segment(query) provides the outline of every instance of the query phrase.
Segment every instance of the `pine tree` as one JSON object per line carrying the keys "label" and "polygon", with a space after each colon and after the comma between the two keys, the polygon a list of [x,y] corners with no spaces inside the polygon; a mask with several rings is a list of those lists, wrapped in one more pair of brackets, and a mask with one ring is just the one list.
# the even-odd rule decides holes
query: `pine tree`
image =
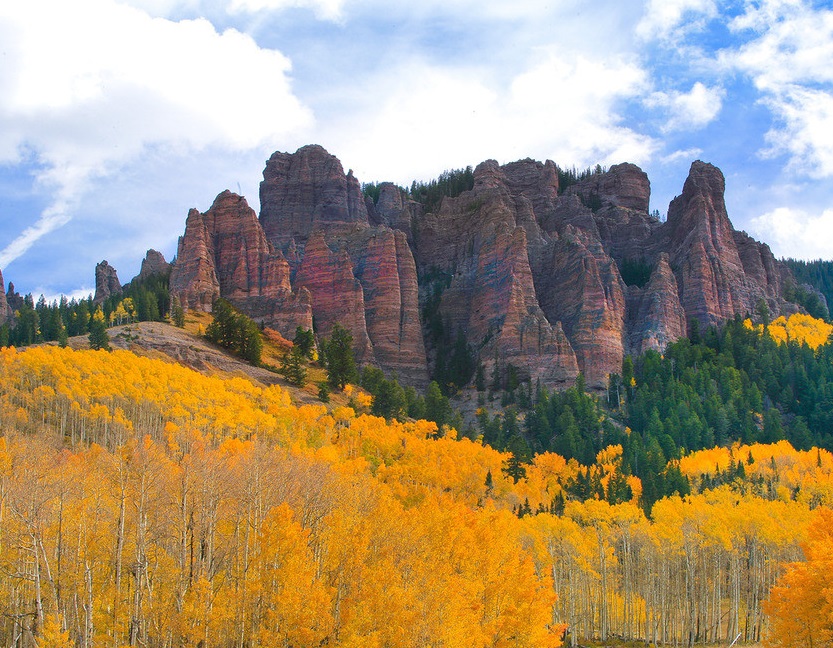
{"label": "pine tree", "polygon": [[281,361],[279,372],[287,381],[297,386],[302,387],[306,383],[307,375],[307,370],[303,363],[303,355],[299,347],[294,347],[292,351],[284,355]]}
{"label": "pine tree", "polygon": [[109,338],[107,331],[106,323],[104,314],[99,306],[92,315],[89,326],[89,340],[90,348],[96,350],[103,350],[110,351]]}
{"label": "pine tree", "polygon": [[347,329],[336,323],[333,328],[331,338],[323,344],[328,381],[331,386],[343,390],[348,383],[354,382],[358,379],[358,375],[353,350],[353,337]]}

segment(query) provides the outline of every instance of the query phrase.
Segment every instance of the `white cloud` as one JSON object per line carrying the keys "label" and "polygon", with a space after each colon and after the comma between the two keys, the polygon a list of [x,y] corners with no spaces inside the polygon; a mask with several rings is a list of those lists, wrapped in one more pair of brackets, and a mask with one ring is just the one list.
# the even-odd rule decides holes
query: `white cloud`
{"label": "white cloud", "polygon": [[229,7],[229,12],[246,12],[253,13],[263,11],[279,11],[291,8],[306,8],[312,10],[318,19],[333,21],[338,21],[342,20],[345,0],[231,0]]}
{"label": "white cloud", "polygon": [[777,122],[765,136],[770,146],[761,153],[766,157],[787,155],[792,170],[818,178],[833,176],[833,65],[833,9],[816,9],[801,0],[765,0],[747,6],[746,12],[731,22],[730,27],[738,36],[752,35],[748,41],[738,48],[722,52],[718,59],[724,69],[741,72],[749,77],[762,94],[761,103],[769,108]]}
{"label": "white cloud", "polygon": [[19,163],[24,151],[33,154],[42,171],[38,181],[55,196],[56,203],[0,254],[5,265],[43,236],[70,219],[72,204],[89,188],[92,181],[118,172],[149,147],[168,148],[178,151],[198,151],[210,146],[236,151],[250,149],[311,126],[311,114],[292,93],[289,77],[290,63],[279,51],[261,49],[250,37],[232,29],[219,34],[206,19],[171,22],[110,0],[31,0],[0,5],[0,30],[4,53],[0,76],[0,163]]}
{"label": "white cloud", "polygon": [[442,169],[475,164],[492,157],[504,163],[523,157],[551,158],[564,163],[581,165],[646,160],[657,147],[657,142],[627,127],[619,113],[621,106],[643,93],[647,83],[644,71],[634,64],[598,61],[582,57],[561,58],[551,56],[512,78],[507,87],[491,79],[483,70],[444,68],[414,61],[394,71],[386,70],[384,80],[369,80],[370,87],[385,87],[384,101],[378,103],[378,95],[370,93],[364,110],[366,129],[359,132],[340,123],[332,123],[325,139],[345,164],[354,168],[359,179],[392,179],[398,182],[435,177]]}
{"label": "white cloud", "polygon": [[750,5],[746,12],[731,23],[732,30],[741,36],[749,29],[757,35],[737,50],[724,52],[721,58],[723,65],[740,70],[752,77],[757,87],[764,91],[780,92],[785,86],[801,83],[833,83],[833,67],[830,63],[833,58],[833,10],[812,10],[798,0],[785,2],[779,1],[765,1],[759,6]]}
{"label": "white cloud", "polygon": [[765,137],[771,146],[762,152],[766,156],[773,156],[784,153],[790,157],[790,168],[815,178],[824,178],[833,177],[833,94],[818,90],[807,89],[796,86],[784,91],[781,95],[764,100],[781,122],[778,128],[771,129]]}
{"label": "white cloud", "polygon": [[646,40],[654,40],[679,39],[683,33],[699,30],[706,19],[714,18],[717,14],[717,8],[714,0],[649,0],[646,6],[645,13],[636,28],[636,35]]}
{"label": "white cloud", "polygon": [[26,229],[0,252],[0,268],[5,268],[13,261],[22,255],[41,238],[64,225],[70,220],[70,216],[66,213],[65,205],[55,204],[44,212],[36,223]]}
{"label": "white cloud", "polygon": [[833,247],[833,209],[826,209],[818,214],[811,214],[805,211],[786,207],[779,207],[750,221],[750,230],[753,235],[768,242],[776,256],[810,259],[823,258],[830,258]]}
{"label": "white cloud", "polygon": [[664,132],[702,128],[713,120],[720,112],[725,92],[721,87],[710,88],[698,81],[692,87],[691,92],[685,93],[676,91],[652,93],[646,100],[646,105],[650,107],[659,107],[667,109],[670,115],[668,120],[663,128]]}
{"label": "white cloud", "polygon": [[661,162],[669,164],[683,160],[688,161],[696,159],[702,155],[703,151],[701,148],[688,148],[690,149],[678,150],[662,157]]}

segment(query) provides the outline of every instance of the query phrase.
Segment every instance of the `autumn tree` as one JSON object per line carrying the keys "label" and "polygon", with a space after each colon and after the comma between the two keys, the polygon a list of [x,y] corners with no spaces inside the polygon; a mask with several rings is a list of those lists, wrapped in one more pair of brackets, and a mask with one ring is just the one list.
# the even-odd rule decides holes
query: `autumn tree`
{"label": "autumn tree", "polygon": [[829,646],[833,641],[833,599],[831,595],[830,575],[833,571],[833,510],[822,508],[817,510],[815,517],[809,529],[809,538],[804,547],[806,561],[790,563],[776,585],[770,592],[769,598],[764,607],[772,626],[768,645],[780,648],[802,648],[808,646]]}

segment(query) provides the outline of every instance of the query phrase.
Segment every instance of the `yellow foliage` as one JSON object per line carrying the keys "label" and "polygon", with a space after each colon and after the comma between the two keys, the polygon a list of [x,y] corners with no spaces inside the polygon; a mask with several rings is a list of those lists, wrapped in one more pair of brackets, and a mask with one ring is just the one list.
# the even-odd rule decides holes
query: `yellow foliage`
{"label": "yellow foliage", "polygon": [[[800,313],[794,313],[787,318],[781,316],[770,322],[767,328],[769,335],[780,344],[789,341],[794,341],[800,344],[806,344],[815,350],[821,345],[826,344],[833,330],[833,325],[809,315]],[[763,332],[763,325],[754,325],[750,319],[745,319],[744,326],[749,329]]]}
{"label": "yellow foliage", "polygon": [[[680,470],[693,480],[742,460],[747,473],[784,496],[771,502],[726,486],[699,495],[658,501],[649,520],[637,505],[642,483],[628,475],[635,501],[614,506],[600,500],[571,501],[563,487],[584,468],[553,453],[537,454],[517,484],[502,471],[510,455],[451,433],[438,437],[436,425],[428,421],[390,422],[343,407],[293,404],[286,392],[238,377],[221,379],[119,350],[107,355],[49,347],[0,350],[0,618],[16,618],[34,632],[33,611],[41,604],[51,645],[172,645],[331,646],[558,647],[566,628],[578,639],[619,634],[650,640],[650,628],[667,628],[666,644],[688,638],[691,590],[715,617],[697,620],[710,628],[709,642],[724,642],[742,613],[750,612],[778,576],[778,563],[798,561],[814,505],[833,501],[833,455],[825,451],[797,452],[787,442],[694,452],[680,459]],[[612,445],[597,454],[603,485],[621,470],[623,448]],[[794,567],[784,581],[817,585],[815,567]],[[555,501],[564,502],[564,515],[515,515],[522,505],[547,512]],[[822,555],[819,522],[807,545],[811,560]],[[816,598],[794,604],[824,609]],[[33,582],[37,560],[40,594]],[[356,404],[364,392],[351,388]]]}

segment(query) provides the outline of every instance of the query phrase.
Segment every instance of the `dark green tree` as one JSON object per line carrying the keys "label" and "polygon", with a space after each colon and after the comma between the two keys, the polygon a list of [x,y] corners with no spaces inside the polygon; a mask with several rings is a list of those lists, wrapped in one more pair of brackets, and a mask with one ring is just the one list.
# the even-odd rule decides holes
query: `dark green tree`
{"label": "dark green tree", "polygon": [[103,350],[110,351],[109,337],[103,311],[98,307],[90,320],[89,329],[89,336],[88,336],[90,348],[96,350]]}
{"label": "dark green tree", "polygon": [[432,381],[429,385],[425,397],[425,419],[436,423],[439,431],[443,426],[451,423],[453,412],[448,398],[442,394],[440,387],[436,381]]}
{"label": "dark green tree", "polygon": [[307,369],[304,364],[303,359],[303,355],[298,347],[296,347],[282,357],[279,372],[287,381],[294,385],[301,387],[306,384],[307,374]]}
{"label": "dark green tree", "polygon": [[301,355],[307,359],[311,358],[315,345],[315,340],[313,331],[309,329],[304,329],[298,325],[295,332],[295,335],[293,339],[293,345],[300,350]]}
{"label": "dark green tree", "polygon": [[331,337],[322,344],[329,385],[342,391],[348,383],[357,382],[358,376],[353,349],[353,337],[347,329],[336,323],[333,328]]}

